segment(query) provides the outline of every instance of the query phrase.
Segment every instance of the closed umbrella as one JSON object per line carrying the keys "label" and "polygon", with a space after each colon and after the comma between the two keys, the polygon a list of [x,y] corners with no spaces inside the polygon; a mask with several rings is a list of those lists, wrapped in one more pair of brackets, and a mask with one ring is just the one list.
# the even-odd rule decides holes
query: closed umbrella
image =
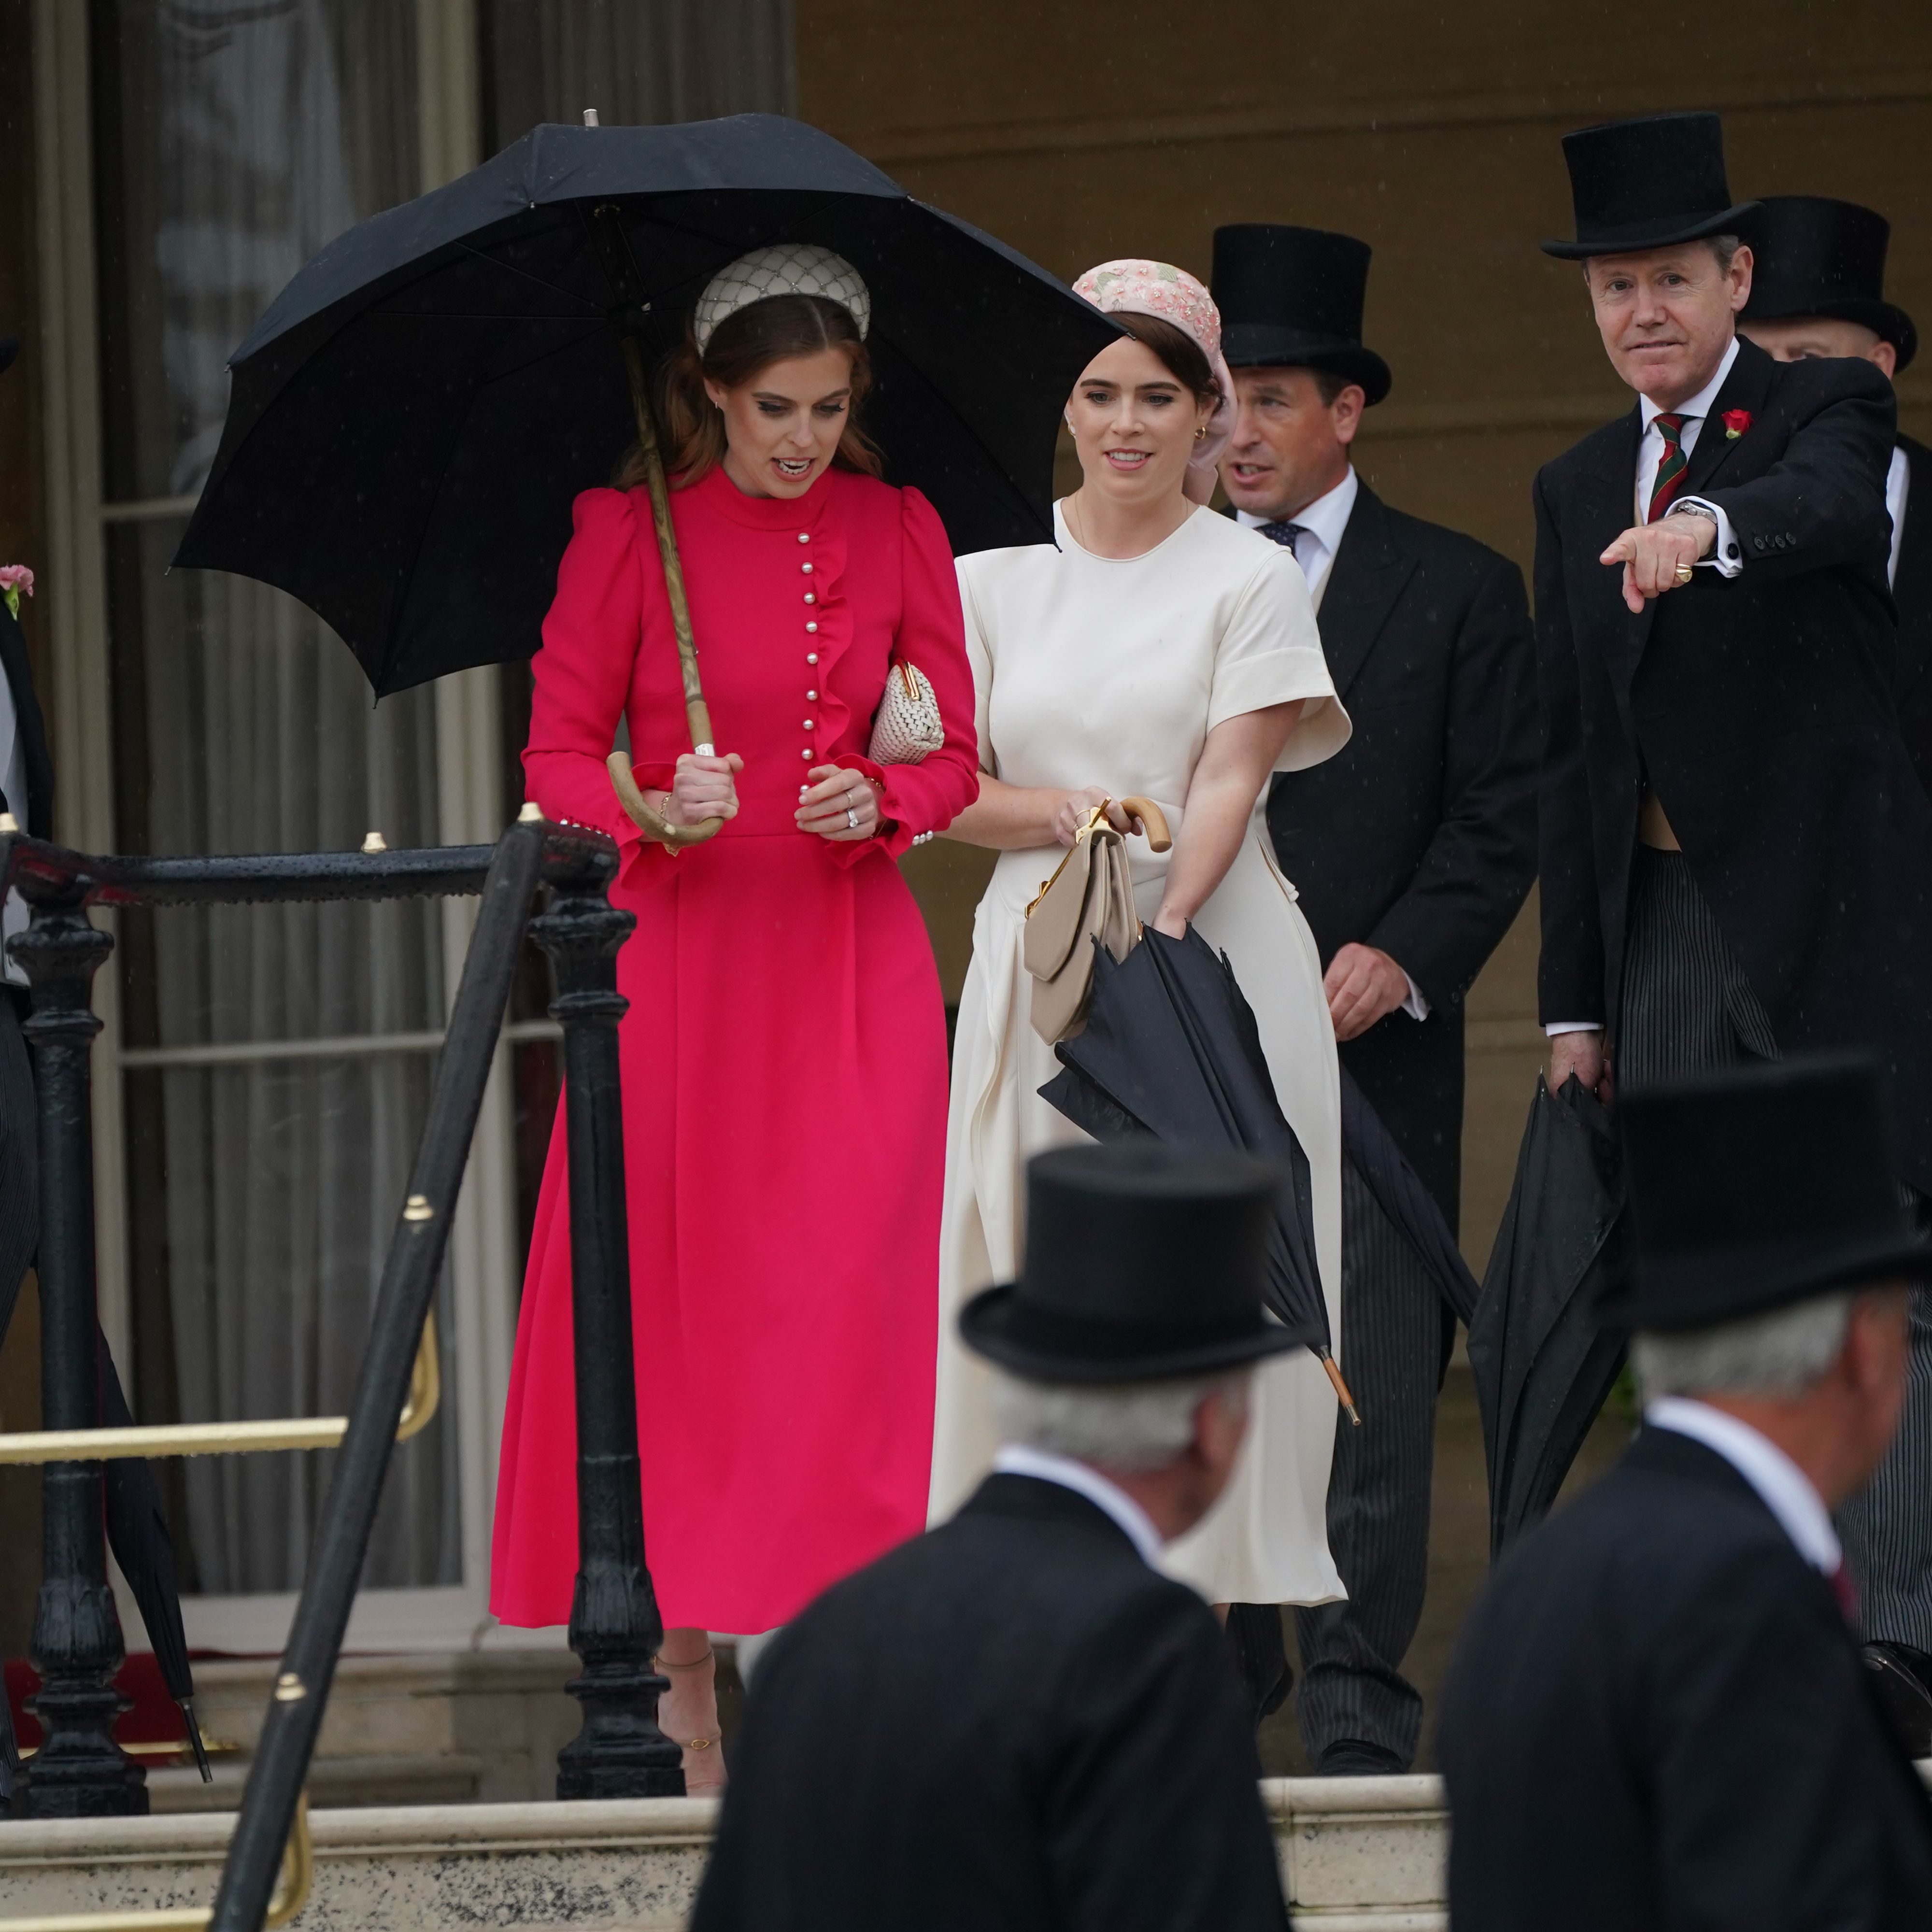
{"label": "closed umbrella", "polygon": [[1372,1194],[1382,1212],[1404,1237],[1429,1274],[1443,1300],[1466,1324],[1474,1317],[1479,1289],[1440,1207],[1354,1077],[1345,1065],[1340,1069],[1342,1151]]}
{"label": "closed umbrella", "polygon": [[1468,1334],[1468,1347],[1485,1438],[1494,1553],[1545,1516],[1621,1370],[1626,1351],[1622,1335],[1598,1328],[1594,1311],[1603,1292],[1626,1266],[1627,1244],[1619,1154],[1608,1112],[1573,1076],[1555,1095],[1539,1078],[1508,1202]]}
{"label": "closed umbrella", "polygon": [[1279,1105],[1253,1015],[1227,962],[1191,926],[1179,940],[1148,927],[1122,962],[1096,945],[1094,982],[1084,1030],[1055,1048],[1064,1070],[1040,1089],[1042,1097],[1097,1139],[1108,1141],[1147,1135],[1178,1146],[1240,1150],[1274,1162],[1283,1172],[1267,1291],[1271,1310],[1320,1360],[1352,1422],[1360,1420],[1332,1354],[1333,1341],[1315,1252],[1311,1174],[1306,1155]]}

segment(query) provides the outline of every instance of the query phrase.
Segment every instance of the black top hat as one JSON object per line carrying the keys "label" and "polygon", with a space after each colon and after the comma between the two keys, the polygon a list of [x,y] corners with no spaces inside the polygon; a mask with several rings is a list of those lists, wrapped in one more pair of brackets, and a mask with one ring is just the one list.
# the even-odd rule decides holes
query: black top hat
{"label": "black top hat", "polygon": [[1150,1142],[1143,1146],[1067,1148],[1038,1156],[1029,1163],[1026,1248],[1020,1280],[979,1293],[961,1311],[960,1333],[975,1351],[1020,1375],[1055,1382],[1106,1383],[1211,1374],[1300,1345],[1297,1336],[1263,1313],[1262,1293],[1282,1174],[1270,1166],[1239,1156],[1186,1154]]}
{"label": "black top hat", "polygon": [[1882,290],[1890,225],[1881,214],[1860,205],[1823,196],[1767,196],[1748,218],[1742,232],[1756,256],[1751,293],[1739,320],[1742,322],[1818,316],[1861,324],[1894,346],[1900,371],[1910,362],[1917,348],[1915,325],[1904,310],[1883,298]]}
{"label": "black top hat", "polygon": [[1756,203],[1732,203],[1724,161],[1721,122],[1714,112],[1663,114],[1590,127],[1564,136],[1562,146],[1571,182],[1577,239],[1542,243],[1544,253],[1571,260],[1664,247],[1735,230]]}
{"label": "black top hat", "polygon": [[1862,1058],[1821,1056],[1784,1061],[1630,1094],[1620,1101],[1628,1200],[1634,1220],[1636,1262],[1630,1278],[1606,1298],[1600,1313],[1607,1324],[1666,1331],[1715,1325],[1862,1281],[1932,1275],[1932,1249],[1911,1238],[1890,1166],[1877,1072]]}
{"label": "black top hat", "polygon": [[1211,291],[1222,318],[1223,354],[1231,368],[1274,365],[1305,366],[1330,371],[1362,386],[1368,405],[1381,401],[1392,386],[1390,370],[1382,358],[1362,345],[1362,321],[1371,249],[1367,244],[1343,234],[1284,224],[1245,224],[1220,226],[1214,232]]}

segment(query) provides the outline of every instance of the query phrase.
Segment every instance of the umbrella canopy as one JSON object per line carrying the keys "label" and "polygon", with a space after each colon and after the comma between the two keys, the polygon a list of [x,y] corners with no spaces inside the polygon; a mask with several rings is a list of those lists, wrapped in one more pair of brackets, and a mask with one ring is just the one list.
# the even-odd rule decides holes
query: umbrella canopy
{"label": "umbrella canopy", "polygon": [[1479,1289],[1439,1205],[1345,1065],[1340,1069],[1342,1151],[1361,1177],[1385,1216],[1400,1231],[1432,1277],[1443,1300],[1466,1324],[1474,1317]]}
{"label": "umbrella canopy", "polygon": [[[380,695],[468,666],[527,656],[536,649],[579,490],[607,482],[638,434],[621,343],[633,331],[659,353],[681,337],[686,314],[716,270],[754,247],[792,241],[820,243],[850,260],[868,284],[874,385],[864,422],[884,452],[889,480],[922,488],[941,514],[956,551],[1052,540],[1051,476],[1058,415],[1082,368],[1120,332],[1117,326],[1003,244],[920,202],[838,141],[784,116],[747,115],[674,127],[539,128],[458,182],[357,225],[321,250],[284,289],[233,358],[232,398],[218,454],[175,562],[233,572],[278,586],[310,607],[350,643]],[[604,208],[614,207],[638,274],[627,303],[613,286]]]}
{"label": "umbrella canopy", "polygon": [[1624,1267],[1626,1242],[1619,1158],[1608,1114],[1574,1076],[1552,1096],[1540,1078],[1523,1138],[1514,1184],[1467,1341],[1486,1444],[1494,1553],[1544,1516],[1623,1366],[1624,1337],[1598,1327],[1594,1310],[1603,1289]]}
{"label": "umbrella canopy", "polygon": [[1243,1150],[1274,1162],[1283,1173],[1267,1294],[1272,1312],[1322,1360],[1352,1419],[1359,1420],[1332,1358],[1332,1337],[1316,1256],[1309,1161],[1277,1101],[1253,1014],[1228,963],[1192,927],[1178,940],[1149,926],[1122,962],[1096,943],[1095,976],[1084,1030],[1055,1048],[1064,1070],[1040,1090],[1042,1098],[1098,1140],[1109,1141],[1148,1135],[1175,1146]]}

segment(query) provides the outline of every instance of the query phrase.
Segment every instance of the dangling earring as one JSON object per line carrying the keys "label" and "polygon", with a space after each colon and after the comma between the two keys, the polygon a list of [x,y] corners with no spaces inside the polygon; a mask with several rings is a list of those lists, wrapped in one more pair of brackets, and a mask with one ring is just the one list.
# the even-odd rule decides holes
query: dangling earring
{"label": "dangling earring", "polygon": [[1196,441],[1204,440],[1207,438],[1208,433],[1208,425],[1204,423],[1197,426],[1194,437]]}

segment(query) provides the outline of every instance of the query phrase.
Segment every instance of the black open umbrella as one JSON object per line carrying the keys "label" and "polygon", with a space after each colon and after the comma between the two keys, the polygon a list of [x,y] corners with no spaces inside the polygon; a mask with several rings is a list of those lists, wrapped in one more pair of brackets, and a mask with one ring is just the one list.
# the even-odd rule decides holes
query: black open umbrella
{"label": "black open umbrella", "polygon": [[829,246],[856,266],[870,289],[874,388],[866,416],[894,482],[919,486],[936,505],[957,551],[1052,540],[1051,478],[1058,416],[1082,368],[1119,332],[1117,326],[1004,244],[912,197],[864,159],[814,128],[778,116],[746,115],[674,127],[539,128],[458,181],[346,231],[296,274],[233,357],[232,402],[212,470],[175,562],[236,572],[277,585],[308,604],[349,642],[380,695],[470,666],[528,656],[536,649],[578,490],[607,482],[638,434],[632,376],[682,334],[686,315],[716,270],[754,247],[795,240]]}
{"label": "black open umbrella", "polygon": [[1486,1444],[1494,1553],[1546,1515],[1623,1366],[1624,1338],[1598,1327],[1594,1309],[1604,1287],[1624,1267],[1626,1243],[1619,1156],[1609,1114],[1574,1076],[1553,1096],[1540,1077],[1508,1201],[1467,1342]]}
{"label": "black open umbrella", "polygon": [[1096,943],[1095,980],[1084,1030],[1055,1047],[1064,1070],[1040,1089],[1042,1096],[1082,1129],[1103,1142],[1149,1135],[1177,1146],[1239,1149],[1275,1162],[1284,1172],[1267,1289],[1271,1311],[1320,1359],[1352,1421],[1360,1420],[1332,1355],[1332,1336],[1316,1257],[1310,1171],[1306,1155],[1279,1105],[1254,1017],[1228,963],[1191,926],[1178,941],[1150,927],[1120,963]]}

